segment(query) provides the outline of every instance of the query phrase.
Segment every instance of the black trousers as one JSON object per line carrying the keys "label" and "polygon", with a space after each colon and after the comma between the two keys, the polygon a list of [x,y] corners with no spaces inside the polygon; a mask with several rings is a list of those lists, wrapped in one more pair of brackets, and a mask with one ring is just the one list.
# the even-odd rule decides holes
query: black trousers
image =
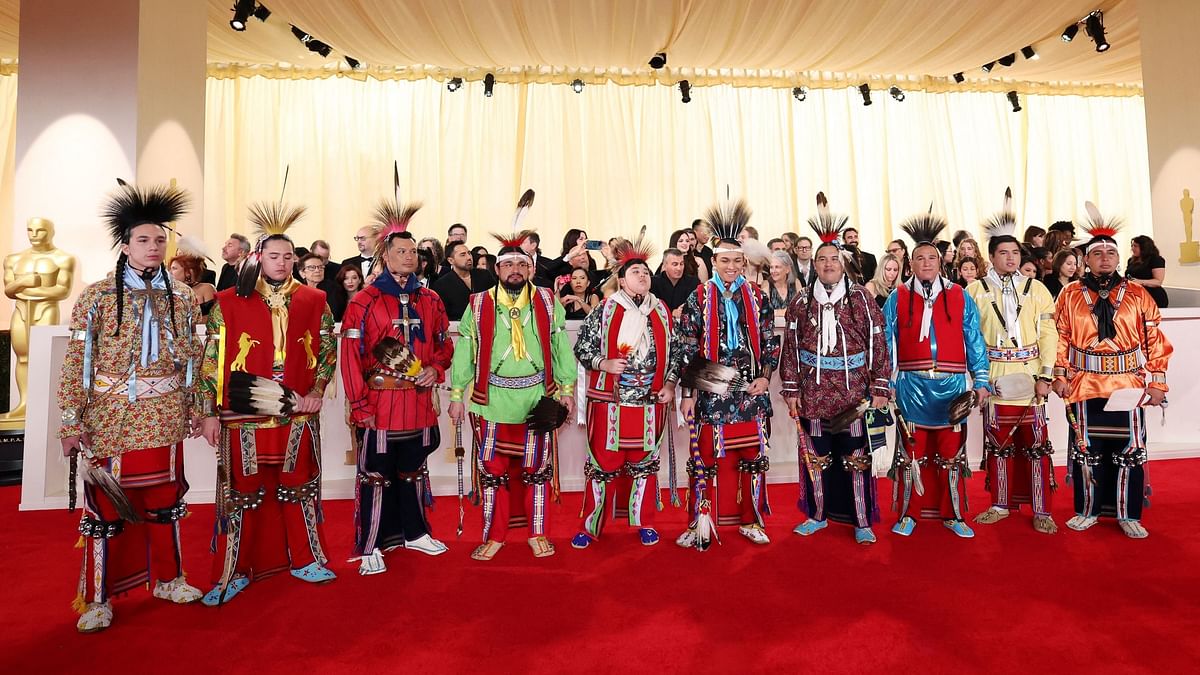
{"label": "black trousers", "polygon": [[408,431],[360,430],[355,518],[355,555],[369,554],[373,548],[388,549],[431,533],[425,513],[426,497],[430,490],[423,470],[427,457],[440,445],[440,433],[437,426],[422,430]]}

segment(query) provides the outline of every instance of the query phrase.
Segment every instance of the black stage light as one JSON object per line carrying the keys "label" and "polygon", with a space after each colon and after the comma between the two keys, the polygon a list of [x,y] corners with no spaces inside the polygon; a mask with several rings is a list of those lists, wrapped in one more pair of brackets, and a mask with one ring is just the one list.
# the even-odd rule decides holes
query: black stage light
{"label": "black stage light", "polygon": [[1096,45],[1096,52],[1102,52],[1107,51],[1110,46],[1105,36],[1105,30],[1103,22],[1103,13],[1098,10],[1088,15],[1085,21],[1085,26],[1088,36],[1092,38]]}
{"label": "black stage light", "polygon": [[995,62],[989,62],[981,67],[982,71],[989,74],[995,65]]}
{"label": "black stage light", "polygon": [[794,98],[798,101],[802,102],[806,100],[808,91],[808,87],[802,85],[793,88],[792,93]]}
{"label": "black stage light", "polygon": [[1036,52],[1032,46],[1027,46],[1022,48],[1021,52],[1026,60],[1038,60],[1039,56]]}
{"label": "black stage light", "polygon": [[584,83],[579,79],[575,79],[570,85],[576,94],[582,93],[584,87]]}
{"label": "black stage light", "polygon": [[454,92],[460,89],[463,83],[462,78],[458,77],[453,77],[447,81],[447,88],[449,92]]}
{"label": "black stage light", "polygon": [[858,88],[862,96],[863,100],[863,105],[868,106],[872,105],[871,94],[870,86],[866,83],[862,83]]}
{"label": "black stage light", "polygon": [[964,74],[961,72],[953,74],[953,78],[956,83],[960,83],[964,82],[965,78]]}
{"label": "black stage light", "polygon": [[1019,112],[1023,109],[1020,104],[1018,94],[1016,90],[1010,90],[1006,95],[1013,108],[1013,112]]}
{"label": "black stage light", "polygon": [[689,81],[685,79],[679,82],[679,87],[681,95],[681,101],[686,104],[691,102],[691,98],[690,94],[691,86]]}
{"label": "black stage light", "polygon": [[232,9],[233,13],[233,17],[230,22],[231,28],[237,31],[244,31],[246,28],[246,23],[255,10],[255,0],[237,0]]}
{"label": "black stage light", "polygon": [[263,5],[259,4],[255,9],[253,13],[254,17],[263,22],[265,22],[270,15],[271,15],[271,11]]}
{"label": "black stage light", "polygon": [[889,93],[894,100],[898,102],[903,102],[905,99],[905,93],[902,89],[897,86],[893,86],[889,89]]}
{"label": "black stage light", "polygon": [[1061,35],[1061,39],[1065,42],[1071,42],[1077,34],[1079,28],[1078,23],[1073,23],[1066,28]]}
{"label": "black stage light", "polygon": [[354,58],[349,56],[345,56],[344,59],[349,66],[353,69],[357,69],[361,67],[361,62]]}
{"label": "black stage light", "polygon": [[660,69],[666,66],[667,61],[667,57],[666,53],[661,52],[656,54],[650,59],[649,64],[652,69]]}
{"label": "black stage light", "polygon": [[492,97],[495,81],[495,76],[491,73],[486,73],[484,80],[484,93],[485,97]]}
{"label": "black stage light", "polygon": [[1013,66],[1016,60],[1016,53],[1011,53],[1005,56],[998,59],[998,63],[1003,66],[1008,67]]}

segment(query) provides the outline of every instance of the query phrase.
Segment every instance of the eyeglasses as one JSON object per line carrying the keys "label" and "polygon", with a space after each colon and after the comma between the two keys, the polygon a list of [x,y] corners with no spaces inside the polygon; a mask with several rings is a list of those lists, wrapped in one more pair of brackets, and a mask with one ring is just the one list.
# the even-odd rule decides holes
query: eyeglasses
{"label": "eyeglasses", "polygon": [[359,242],[365,241],[368,238],[364,236],[354,236],[354,241]]}
{"label": "eyeglasses", "polygon": [[302,269],[309,272],[317,271],[321,271],[325,268],[322,266],[305,265]]}

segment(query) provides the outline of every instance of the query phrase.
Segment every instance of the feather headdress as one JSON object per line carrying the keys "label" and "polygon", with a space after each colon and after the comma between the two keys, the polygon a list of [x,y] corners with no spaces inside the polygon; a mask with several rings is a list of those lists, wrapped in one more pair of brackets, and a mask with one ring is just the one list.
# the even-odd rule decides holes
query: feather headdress
{"label": "feather headdress", "polygon": [[733,202],[728,202],[710,207],[706,214],[705,220],[717,240],[740,246],[737,237],[747,225],[752,213],[744,199],[739,199]]}
{"label": "feather headdress", "polygon": [[181,257],[194,258],[200,260],[206,260],[213,261],[207,252],[203,242],[189,235],[180,236],[176,243],[176,256]]}
{"label": "feather headdress", "polygon": [[622,238],[618,238],[611,248],[611,254],[619,269],[636,262],[646,264],[650,257],[654,252],[653,244],[646,239],[647,228],[644,224],[640,230],[637,238],[632,241]]}
{"label": "feather headdress", "polygon": [[502,234],[492,233],[493,237],[498,240],[501,246],[497,263],[504,255],[525,255],[520,248],[525,241],[534,231],[530,229],[522,229],[523,222],[534,202],[535,196],[534,190],[528,188],[519,198],[509,234]]}
{"label": "feather headdress", "polygon": [[281,201],[276,202],[256,202],[249,207],[249,219],[257,236],[255,244],[251,252],[240,268],[236,284],[236,294],[241,297],[249,297],[254,291],[261,273],[261,259],[263,247],[268,240],[275,237],[291,240],[286,233],[306,212],[305,206],[289,207]]}
{"label": "feather headdress", "polygon": [[809,218],[807,222],[822,243],[836,245],[841,250],[840,238],[843,230],[848,223],[848,216],[831,213],[827,200],[823,192],[818,192],[816,196],[817,211],[816,215]]}
{"label": "feather headdress", "polygon": [[989,239],[1005,236],[1014,237],[1017,223],[1015,214],[1012,208],[1012,195],[1011,188],[1006,188],[1002,208],[999,212],[990,217],[983,225],[984,232]]}
{"label": "feather headdress", "polygon": [[1117,247],[1115,237],[1121,229],[1124,224],[1117,218],[1105,219],[1093,202],[1087,201],[1084,206],[1087,213],[1087,223],[1083,224],[1082,228],[1091,238],[1083,245],[1085,254],[1094,246],[1106,246]]}
{"label": "feather headdress", "polygon": [[422,205],[421,201],[402,204],[395,200],[384,200],[376,208],[372,230],[375,243],[374,259],[381,259],[386,250],[388,238],[396,234],[407,232],[411,220]]}
{"label": "feather headdress", "polygon": [[905,220],[900,224],[900,228],[907,233],[917,246],[928,245],[934,245],[942,231],[947,227],[948,223],[942,216],[934,214],[931,205],[929,213],[915,215]]}
{"label": "feather headdress", "polygon": [[151,224],[167,227],[178,220],[187,210],[189,203],[188,193],[183,188],[167,185],[140,188],[118,179],[119,188],[115,194],[111,196],[102,213],[110,234],[114,247],[128,242],[132,229],[138,225]]}

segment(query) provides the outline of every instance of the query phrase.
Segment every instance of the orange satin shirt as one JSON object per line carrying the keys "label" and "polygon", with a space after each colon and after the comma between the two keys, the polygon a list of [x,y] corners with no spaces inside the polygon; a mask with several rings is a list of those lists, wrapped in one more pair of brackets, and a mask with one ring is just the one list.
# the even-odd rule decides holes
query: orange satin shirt
{"label": "orange satin shirt", "polygon": [[[1079,282],[1071,282],[1060,294],[1056,304],[1055,319],[1059,337],[1055,373],[1056,377],[1065,377],[1069,384],[1067,402],[1077,402],[1094,398],[1107,398],[1117,389],[1152,387],[1168,391],[1165,375],[1169,358],[1174,349],[1160,329],[1161,315],[1156,303],[1143,287],[1126,281],[1124,294],[1114,315],[1115,337],[1099,344],[1097,325],[1088,301],[1106,303]],[[1121,354],[1137,349],[1141,349],[1142,365],[1131,372],[1116,374],[1102,374],[1079,369],[1079,351],[1072,363],[1072,349],[1085,350],[1092,355],[1094,363],[1105,361],[1104,354]],[[1109,300],[1120,295],[1120,287],[1116,287]]]}

